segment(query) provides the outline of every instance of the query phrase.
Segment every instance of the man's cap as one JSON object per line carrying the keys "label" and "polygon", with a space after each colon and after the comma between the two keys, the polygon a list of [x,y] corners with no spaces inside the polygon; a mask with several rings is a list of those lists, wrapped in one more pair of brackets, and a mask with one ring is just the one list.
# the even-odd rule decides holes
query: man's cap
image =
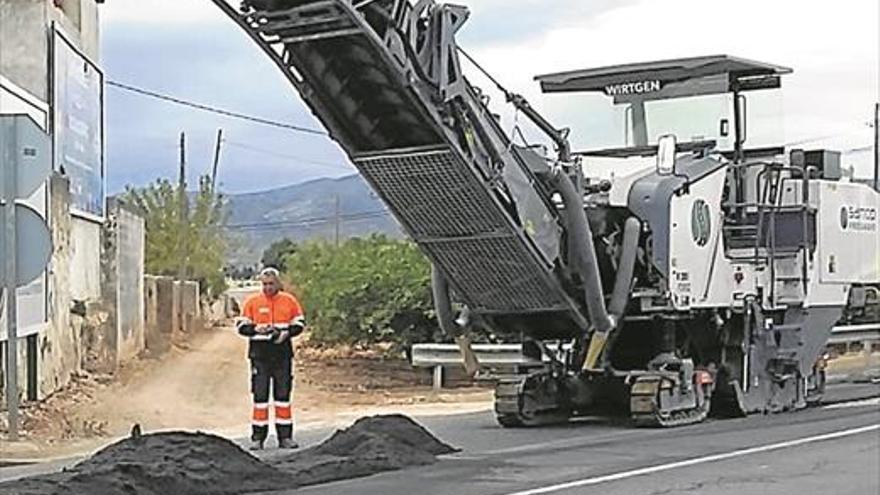
{"label": "man's cap", "polygon": [[271,267],[267,267],[262,270],[259,275],[261,279],[267,277],[273,278],[280,281],[280,272],[275,268]]}

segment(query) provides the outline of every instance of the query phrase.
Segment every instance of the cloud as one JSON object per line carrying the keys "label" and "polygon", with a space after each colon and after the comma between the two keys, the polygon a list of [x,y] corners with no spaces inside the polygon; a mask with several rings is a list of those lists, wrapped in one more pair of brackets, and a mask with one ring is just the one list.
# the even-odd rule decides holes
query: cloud
{"label": "cloud", "polygon": [[[634,62],[722,53],[794,67],[795,73],[783,79],[782,121],[787,142],[841,132],[856,132],[870,116],[878,94],[878,7],[876,0],[852,0],[831,7],[826,1],[765,0],[666,0],[662,2],[643,0],[638,3],[607,10],[591,18],[572,18],[536,37],[477,46],[472,52],[493,75],[512,89],[525,94],[555,122],[573,128],[573,140],[589,147],[591,134],[604,136],[597,124],[613,125],[608,114],[609,103],[604,97],[581,94],[541,95],[531,76],[544,73]],[[475,75],[471,78],[488,90],[493,86],[482,77]],[[510,112],[495,108],[509,118]]]}
{"label": "cloud", "polygon": [[469,20],[458,34],[458,41],[463,45],[472,47],[480,45],[496,45],[512,43],[520,43],[545,35],[548,31],[591,22],[600,14],[634,4],[637,0],[549,0],[473,0],[460,3],[467,6],[471,13]]}
{"label": "cloud", "polygon": [[[216,130],[223,127],[229,145],[223,147],[219,177],[227,191],[247,191],[324,176],[337,176],[354,172],[336,144],[326,137],[291,132],[187,108],[108,87],[106,91],[106,125],[109,191],[118,191],[128,184],[141,185],[158,177],[177,177],[179,132],[187,131],[190,177],[209,171],[213,155]],[[235,25],[222,23],[194,29],[184,24],[167,26],[110,24],[105,28],[103,57],[107,78],[204,104],[316,129],[322,128],[280,72]],[[248,148],[234,147],[233,143],[244,143]]]}
{"label": "cloud", "polygon": [[[796,71],[783,82],[786,140],[791,141],[855,130],[870,118],[873,102],[877,99],[878,11],[877,0],[849,0],[832,5],[820,0],[666,0],[662,2],[647,0],[464,0],[473,13],[458,40],[504,85],[525,95],[556,124],[573,127],[572,137],[579,148],[610,137],[620,127],[604,97],[581,95],[541,95],[532,76],[543,73],[646,60],[724,53],[790,66]],[[108,78],[235,110],[312,127],[321,127],[280,73],[233,23],[207,0],[110,0],[102,6],[105,68]],[[260,153],[232,146],[224,149],[221,178],[232,190],[249,190],[352,171],[336,144],[328,139],[304,136],[176,107],[108,88],[107,123],[110,190],[176,172],[176,135],[183,129],[190,134],[192,164],[207,170],[217,126],[226,129],[229,139],[268,151]],[[493,110],[504,114],[506,130],[513,126],[512,115],[490,82],[468,67],[469,77],[493,97]],[[285,158],[280,155],[304,157],[312,162],[339,163],[339,169]]]}
{"label": "cloud", "polygon": [[171,24],[194,26],[198,24],[219,23],[222,19],[222,13],[208,0],[108,0],[101,8],[102,21],[107,24],[134,24],[139,25],[150,24],[173,25]]}

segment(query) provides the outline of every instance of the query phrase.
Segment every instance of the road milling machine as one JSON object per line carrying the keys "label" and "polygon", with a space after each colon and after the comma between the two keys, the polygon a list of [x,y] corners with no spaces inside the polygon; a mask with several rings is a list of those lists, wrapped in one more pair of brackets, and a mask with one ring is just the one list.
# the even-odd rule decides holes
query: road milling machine
{"label": "road milling machine", "polygon": [[[880,272],[879,194],[844,175],[839,152],[749,145],[747,119],[750,96],[778,88],[788,68],[726,56],[712,56],[617,66],[540,76],[538,82],[546,93],[599,92],[624,111],[622,146],[573,153],[567,131],[550,124],[523,97],[500,88],[507,102],[545,134],[555,151],[514,143],[489,107],[488,94],[470,83],[461,66],[474,61],[456,44],[455,35],[469,16],[465,7],[420,0],[247,0],[236,10],[224,0],[214,0],[272,59],[433,264],[433,289],[440,326],[455,336],[479,327],[509,341],[523,342],[524,365],[497,379],[495,412],[503,426],[538,425],[585,415],[620,413],[631,415],[637,424],[671,426],[700,422],[711,412],[725,415],[798,409],[819,398],[825,381],[820,358],[833,327],[847,312],[865,312],[876,300]],[[701,112],[669,111],[670,104],[721,97],[730,111],[697,130]],[[665,125],[657,110],[672,116]]]}

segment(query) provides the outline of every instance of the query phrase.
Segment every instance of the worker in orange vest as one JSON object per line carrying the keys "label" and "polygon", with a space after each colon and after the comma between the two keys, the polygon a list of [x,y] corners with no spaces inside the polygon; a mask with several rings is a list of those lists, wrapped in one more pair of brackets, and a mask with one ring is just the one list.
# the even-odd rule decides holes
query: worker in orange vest
{"label": "worker in orange vest", "polygon": [[250,449],[262,450],[269,431],[269,414],[270,382],[274,401],[274,420],[279,449],[296,449],[298,445],[293,438],[294,420],[291,398],[293,390],[293,349],[291,339],[302,333],[305,327],[304,313],[300,304],[292,294],[282,291],[279,271],[273,268],[265,268],[260,274],[262,291],[248,297],[244,303],[241,317],[237,323],[238,334],[249,338],[249,356],[251,363],[251,389],[253,396],[252,429]]}

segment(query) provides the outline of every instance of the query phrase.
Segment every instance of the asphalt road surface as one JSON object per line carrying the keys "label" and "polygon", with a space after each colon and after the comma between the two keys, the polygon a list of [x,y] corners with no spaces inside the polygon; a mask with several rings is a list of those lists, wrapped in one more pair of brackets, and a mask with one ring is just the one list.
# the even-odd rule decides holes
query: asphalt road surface
{"label": "asphalt road surface", "polygon": [[880,399],[840,403],[793,413],[722,420],[676,429],[638,429],[605,421],[583,421],[566,426],[529,429],[500,429],[489,413],[425,419],[420,421],[443,440],[463,449],[461,453],[444,457],[436,465],[303,489],[295,493],[331,495],[363,494],[478,495],[601,494],[605,495],[728,494],[791,494],[880,495]]}
{"label": "asphalt road surface", "polygon": [[[793,413],[709,421],[700,425],[671,429],[634,428],[624,423],[605,420],[584,420],[563,426],[522,429],[501,429],[490,412],[461,415],[416,418],[442,440],[462,449],[460,453],[442,457],[435,465],[306,488],[288,493],[313,495],[380,494],[391,495],[528,495],[551,494],[656,495],[679,494],[791,494],[880,495],[880,399],[846,400],[867,395],[880,395],[877,384],[835,388],[835,398],[840,402]],[[0,468],[0,480],[55,470],[75,460],[58,463]],[[330,430],[301,431],[298,439],[306,445],[322,441]],[[276,451],[268,450],[263,455],[268,462]]]}

